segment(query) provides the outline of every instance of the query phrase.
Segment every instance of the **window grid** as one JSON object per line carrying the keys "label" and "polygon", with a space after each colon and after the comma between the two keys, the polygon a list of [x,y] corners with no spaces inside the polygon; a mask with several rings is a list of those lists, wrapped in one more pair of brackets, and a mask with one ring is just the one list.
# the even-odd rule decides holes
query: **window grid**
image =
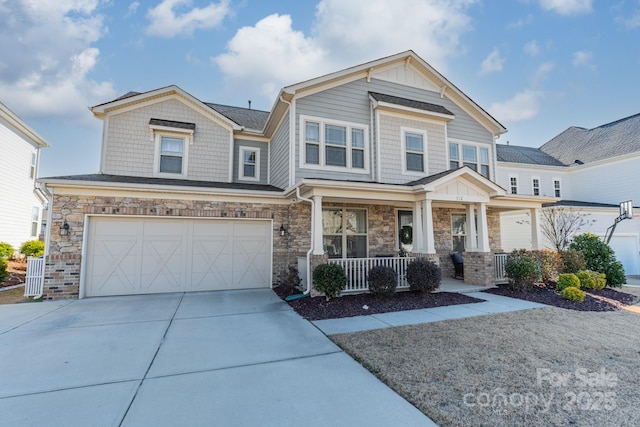
{"label": "window grid", "polygon": [[538,178],[534,178],[532,179],[533,195],[538,196],[540,195],[540,182]]}
{"label": "window grid", "polygon": [[309,167],[314,168],[326,166],[338,170],[344,169],[363,173],[368,169],[366,152],[368,145],[366,138],[367,129],[354,124],[339,122],[326,122],[319,120],[308,119],[303,117],[304,129],[304,135],[302,139],[304,143],[304,156],[300,159],[301,167]]}
{"label": "window grid", "polygon": [[[449,169],[456,169],[463,166],[467,166],[483,175],[490,180],[490,163],[489,148],[474,145],[470,145],[459,143],[449,143]],[[461,159],[460,152],[462,150],[462,157]]]}
{"label": "window grid", "polygon": [[518,188],[517,181],[517,177],[510,177],[510,188],[511,194],[518,194]]}
{"label": "window grid", "polygon": [[560,198],[561,196],[561,189],[560,180],[555,180],[553,181],[554,185],[554,194],[556,198]]}

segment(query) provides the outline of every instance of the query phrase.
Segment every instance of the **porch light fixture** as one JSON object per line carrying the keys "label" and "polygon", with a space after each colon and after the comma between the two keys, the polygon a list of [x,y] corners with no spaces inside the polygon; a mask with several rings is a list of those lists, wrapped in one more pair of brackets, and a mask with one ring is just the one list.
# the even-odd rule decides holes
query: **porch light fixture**
{"label": "porch light fixture", "polygon": [[60,229],[60,235],[63,236],[68,236],[70,227],[66,221],[66,219]]}
{"label": "porch light fixture", "polygon": [[285,236],[286,232],[286,230],[283,224],[282,223],[279,229],[280,236]]}

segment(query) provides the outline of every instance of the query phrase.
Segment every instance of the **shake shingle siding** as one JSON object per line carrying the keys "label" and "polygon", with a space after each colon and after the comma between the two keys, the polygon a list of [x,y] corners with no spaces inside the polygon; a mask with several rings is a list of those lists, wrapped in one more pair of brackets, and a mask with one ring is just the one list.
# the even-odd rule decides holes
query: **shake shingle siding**
{"label": "shake shingle siding", "polygon": [[263,184],[268,184],[267,174],[268,176],[268,143],[259,141],[253,141],[238,139],[234,140],[234,151],[233,172],[234,182],[248,182],[240,178],[239,167],[240,169],[240,147],[247,147],[259,149],[259,181],[251,181]]}

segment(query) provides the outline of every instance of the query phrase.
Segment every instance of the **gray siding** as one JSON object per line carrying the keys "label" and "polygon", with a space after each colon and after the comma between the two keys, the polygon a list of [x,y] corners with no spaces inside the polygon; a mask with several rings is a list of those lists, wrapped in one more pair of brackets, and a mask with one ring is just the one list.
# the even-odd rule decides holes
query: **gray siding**
{"label": "gray siding", "polygon": [[271,170],[270,179],[270,184],[280,188],[285,189],[289,186],[289,128],[290,124],[289,115],[288,111],[274,134],[270,144],[270,151],[271,161],[270,166]]}
{"label": "gray siding", "polygon": [[[268,162],[269,152],[268,143],[265,142],[237,139],[234,142],[233,179],[234,182],[249,182],[263,184],[268,184],[267,174],[268,176]],[[240,156],[240,146],[245,147],[257,148],[260,150],[259,159],[259,181],[255,181],[243,180],[239,178]]]}

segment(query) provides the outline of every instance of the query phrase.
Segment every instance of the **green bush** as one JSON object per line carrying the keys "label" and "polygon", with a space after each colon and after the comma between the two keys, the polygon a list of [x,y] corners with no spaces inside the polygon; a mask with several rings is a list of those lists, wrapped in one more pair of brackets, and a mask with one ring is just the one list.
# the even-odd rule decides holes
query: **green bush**
{"label": "green bush", "polygon": [[4,258],[0,258],[0,282],[2,282],[9,276],[9,272],[7,270],[7,262]]}
{"label": "green bush", "polygon": [[31,240],[23,243],[20,247],[19,252],[28,257],[38,257],[44,255],[44,242],[37,240]]}
{"label": "green bush", "polygon": [[546,284],[557,281],[558,275],[563,272],[563,261],[559,253],[552,250],[545,249],[537,251],[532,251],[540,267],[541,277],[544,283]]}
{"label": "green bush", "polygon": [[510,288],[515,291],[521,291],[530,286],[541,278],[541,268],[535,256],[532,252],[523,249],[512,251],[507,257],[505,264],[505,273],[509,281]]}
{"label": "green bush", "polygon": [[584,256],[586,269],[606,274],[607,285],[613,287],[621,287],[626,281],[624,269],[621,263],[617,261],[614,251],[603,241],[597,236],[591,233],[585,233],[575,237],[568,248],[582,252]]}
{"label": "green bush", "polygon": [[316,267],[313,272],[313,287],[318,291],[323,293],[327,300],[335,297],[346,287],[347,279],[344,268],[336,264],[321,264]]}
{"label": "green bush", "polygon": [[581,282],[579,278],[575,274],[571,273],[564,273],[559,275],[559,278],[556,287],[557,290],[562,291],[569,287],[580,288]]}
{"label": "green bush", "polygon": [[579,279],[581,284],[581,288],[588,289],[593,289],[598,290],[603,289],[606,285],[606,275],[603,273],[596,272],[588,270],[581,270],[576,274]]}
{"label": "green bush", "polygon": [[367,277],[369,290],[375,297],[392,297],[396,291],[397,283],[397,273],[393,268],[386,266],[375,266],[369,270]]}
{"label": "green bush", "polygon": [[575,273],[586,268],[584,255],[582,252],[574,250],[567,250],[559,253],[563,263],[563,267],[561,272],[566,273]]}
{"label": "green bush", "polygon": [[406,279],[410,286],[410,290],[414,291],[429,292],[435,291],[440,286],[442,274],[441,269],[437,264],[424,258],[416,258],[408,264],[407,268]]}
{"label": "green bush", "polygon": [[299,286],[302,281],[298,269],[294,266],[289,266],[287,270],[282,271],[279,277],[279,286],[281,286],[284,291],[285,296],[291,295],[299,293]]}
{"label": "green bush", "polygon": [[572,301],[583,302],[586,295],[586,293],[578,288],[574,287],[567,287],[561,291],[562,297],[566,299]]}
{"label": "green bush", "polygon": [[4,242],[0,242],[0,258],[9,258],[13,257],[14,253],[15,252],[13,246],[8,243]]}

